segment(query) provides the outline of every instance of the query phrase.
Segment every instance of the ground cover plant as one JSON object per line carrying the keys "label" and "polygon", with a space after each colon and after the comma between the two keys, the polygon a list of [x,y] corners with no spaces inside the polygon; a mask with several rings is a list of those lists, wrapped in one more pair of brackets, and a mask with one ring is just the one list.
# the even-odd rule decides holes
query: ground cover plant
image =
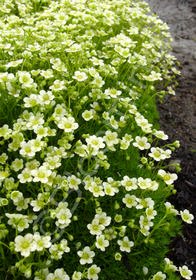
{"label": "ground cover plant", "polygon": [[[179,212],[166,200],[174,191],[173,183],[177,178],[177,174],[168,172],[167,163],[174,149],[180,145],[178,141],[166,145],[162,143],[169,138],[157,125],[158,116],[155,105],[155,97],[162,98],[166,93],[174,94],[174,78],[178,72],[175,67],[175,58],[168,53],[170,37],[167,25],[155,16],[149,15],[149,8],[145,2],[120,0],[116,1],[94,1],[68,0],[50,1],[7,0],[2,2],[0,9],[0,27],[1,31],[0,46],[0,137],[1,143],[0,168],[1,195],[0,199],[1,213],[0,235],[1,273],[2,279],[33,279],[38,280],[95,279],[151,279],[155,280],[191,278],[192,273],[187,266],[177,267],[166,257],[167,247],[171,238],[180,232],[181,225],[180,216],[184,222],[192,223],[193,217],[187,209]],[[180,168],[176,165],[176,172]]]}

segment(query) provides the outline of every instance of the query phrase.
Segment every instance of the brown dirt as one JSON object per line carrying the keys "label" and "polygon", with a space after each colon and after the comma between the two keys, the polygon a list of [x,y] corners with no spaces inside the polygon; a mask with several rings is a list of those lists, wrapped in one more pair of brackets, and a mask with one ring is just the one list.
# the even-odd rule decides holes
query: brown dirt
{"label": "brown dirt", "polygon": [[[173,154],[173,159],[181,162],[181,171],[178,175],[178,179],[174,186],[178,193],[170,198],[170,202],[175,205],[176,209],[181,210],[187,209],[196,217],[196,163],[195,136],[194,138],[195,128],[191,116],[195,114],[196,96],[196,81],[191,82],[185,78],[179,78],[179,85],[176,89],[176,96],[172,98],[165,98],[163,103],[158,105],[158,109],[161,117],[160,124],[163,130],[165,130],[170,137],[170,141],[180,140],[181,147]],[[191,280],[196,280],[196,218],[192,224],[184,224],[182,237],[176,237],[170,245],[170,252],[169,256],[177,266],[181,266],[185,264],[193,271],[194,275]]]}
{"label": "brown dirt", "polygon": [[[182,170],[178,175],[178,179],[175,184],[177,193],[170,198],[171,203],[175,205],[176,209],[181,210],[187,209],[196,217],[196,128],[196,0],[147,0],[153,10],[163,21],[168,23],[172,35],[174,39],[172,45],[173,49],[172,53],[181,64],[180,68],[182,75],[177,79],[178,83],[175,96],[168,96],[164,97],[163,102],[158,104],[158,110],[160,114],[160,126],[169,136],[169,143],[179,139],[181,146],[173,155],[173,159],[180,162]],[[182,237],[177,236],[170,245],[170,250],[169,257],[178,266],[187,265],[193,272],[192,280],[196,280],[196,220],[195,218],[192,224],[184,224]]]}

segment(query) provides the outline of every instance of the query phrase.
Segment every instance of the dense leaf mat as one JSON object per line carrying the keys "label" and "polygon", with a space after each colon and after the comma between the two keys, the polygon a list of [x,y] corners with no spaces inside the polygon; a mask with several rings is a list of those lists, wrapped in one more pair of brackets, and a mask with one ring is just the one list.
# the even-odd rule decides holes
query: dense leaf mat
{"label": "dense leaf mat", "polygon": [[[173,182],[177,179],[176,173],[167,172],[167,162],[173,150],[180,146],[178,141],[167,145],[161,144],[169,137],[157,126],[158,115],[155,104],[155,97],[161,98],[167,93],[174,94],[176,67],[175,58],[168,53],[170,37],[167,25],[155,16],[149,14],[150,9],[145,2],[120,0],[110,1],[59,0],[13,1],[7,0],[2,2],[0,9],[0,27],[1,31],[0,46],[0,138],[1,142],[0,169],[1,195],[0,199],[1,213],[0,235],[1,271],[2,279],[66,280],[89,279],[120,279],[124,280],[135,279],[172,280],[179,279],[180,274],[186,279],[190,279],[192,273],[186,265],[178,268],[167,258],[165,258],[171,238],[180,232],[181,224],[179,216],[188,223],[192,223],[193,217],[188,210],[178,212],[166,199],[174,192]],[[180,168],[176,165],[176,172]]]}

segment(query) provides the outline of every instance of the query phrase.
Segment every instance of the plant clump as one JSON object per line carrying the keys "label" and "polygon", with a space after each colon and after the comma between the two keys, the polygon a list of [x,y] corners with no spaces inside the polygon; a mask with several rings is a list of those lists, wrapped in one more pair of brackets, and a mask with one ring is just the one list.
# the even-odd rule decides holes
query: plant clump
{"label": "plant clump", "polygon": [[0,230],[0,252],[2,259],[1,273],[5,274],[8,279],[60,280],[99,279],[135,279],[170,280],[179,279],[180,275],[186,279],[191,279],[192,273],[186,265],[177,268],[166,256],[170,239],[180,232],[181,224],[179,217],[191,224],[194,217],[187,209],[177,210],[166,199],[175,192],[173,184],[178,174],[168,172],[166,164],[172,153],[179,145],[178,141],[171,144],[162,144],[169,138],[157,125],[157,114],[155,104],[155,97],[161,98],[168,93],[174,94],[174,76],[180,72],[175,68],[176,60],[168,52],[171,39],[167,25],[155,16],[149,14],[150,9],[145,2],[122,0],[115,1],[105,0],[3,0],[0,7],[0,143],[1,147],[0,162],[1,209]]}

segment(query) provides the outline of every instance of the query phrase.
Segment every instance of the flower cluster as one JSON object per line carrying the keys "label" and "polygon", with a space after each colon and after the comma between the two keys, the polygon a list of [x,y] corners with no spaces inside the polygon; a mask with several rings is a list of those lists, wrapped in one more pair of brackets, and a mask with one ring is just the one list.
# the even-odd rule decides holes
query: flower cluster
{"label": "flower cluster", "polygon": [[[18,1],[4,0],[0,5],[0,102],[0,143],[2,151],[0,155],[0,182],[1,190],[0,205],[3,214],[0,222],[0,243],[8,252],[9,273],[17,279],[27,278],[37,280],[121,279],[123,272],[127,280],[133,273],[124,269],[123,256],[127,258],[132,269],[136,268],[135,279],[144,279],[145,275],[150,279],[166,279],[166,274],[160,271],[165,267],[172,271],[173,266],[155,256],[149,264],[149,244],[155,244],[160,235],[173,236],[180,227],[180,222],[175,218],[178,214],[186,223],[192,223],[194,216],[185,209],[179,212],[165,200],[171,194],[177,175],[167,171],[163,161],[170,158],[173,150],[177,147],[177,143],[161,145],[159,140],[166,141],[169,137],[155,125],[148,106],[153,106],[155,96],[163,97],[167,93],[173,93],[172,79],[178,72],[175,67],[175,58],[168,54],[170,36],[167,25],[155,16],[147,14],[150,10],[145,2],[122,0],[115,1],[79,0],[22,0]],[[178,269],[180,273],[185,279],[190,279],[191,274],[186,265]],[[153,262],[157,263],[161,265],[154,270]],[[142,258],[140,263],[132,254]],[[158,86],[165,90],[157,91]]]}

